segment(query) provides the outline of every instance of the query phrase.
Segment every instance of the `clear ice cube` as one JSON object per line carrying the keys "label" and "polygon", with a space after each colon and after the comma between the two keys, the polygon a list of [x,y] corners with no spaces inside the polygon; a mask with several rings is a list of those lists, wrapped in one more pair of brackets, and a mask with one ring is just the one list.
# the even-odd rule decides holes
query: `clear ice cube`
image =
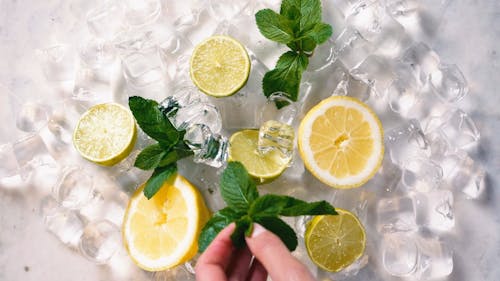
{"label": "clear ice cube", "polygon": [[94,198],[96,197],[96,192],[94,188],[94,182],[93,178],[85,169],[78,167],[68,167],[63,172],[60,178],[54,187],[53,192],[60,204],[64,207],[70,209],[79,209],[88,203]]}
{"label": "clear ice cube", "polygon": [[411,67],[415,74],[419,79],[422,84],[426,84],[431,74],[438,71],[440,63],[440,59],[436,52],[432,50],[429,46],[422,42],[418,42],[413,44],[405,50],[400,59],[401,62]]}
{"label": "clear ice cube", "polygon": [[184,136],[184,140],[194,153],[194,161],[197,163],[201,163],[216,167],[221,167],[227,159],[227,152],[228,142],[225,137],[211,132],[208,126],[201,124],[193,124],[186,128],[186,132]]}
{"label": "clear ice cube", "polygon": [[121,244],[120,230],[117,226],[106,220],[105,220],[88,223],[85,227],[82,234],[79,246],[80,252],[88,259],[99,264],[106,263],[118,250]]}
{"label": "clear ice cube", "polygon": [[408,191],[427,192],[436,189],[440,186],[443,176],[443,172],[441,167],[433,161],[426,158],[417,158],[415,159],[411,159],[405,162],[403,166],[402,178],[402,182]]}
{"label": "clear ice cube", "polygon": [[125,0],[124,3],[125,7],[124,12],[125,18],[128,25],[134,28],[150,24],[156,21],[160,17],[162,10],[162,4],[160,0]]}
{"label": "clear ice cube", "polygon": [[211,14],[215,19],[221,20],[229,20],[233,18],[243,11],[248,5],[250,1],[248,0],[235,1],[229,0],[209,0],[209,10]]}
{"label": "clear ice cube", "polygon": [[416,240],[419,253],[419,262],[415,274],[418,280],[427,280],[443,278],[451,274],[453,270],[453,252],[448,243],[436,237],[423,234],[425,235],[418,235]]}
{"label": "clear ice cube", "polygon": [[467,82],[463,74],[460,70],[457,65],[441,64],[438,69],[430,74],[430,84],[435,94],[443,100],[450,103],[454,103],[461,100],[468,92]]}
{"label": "clear ice cube", "polygon": [[88,12],[87,17],[87,26],[91,33],[98,37],[103,39],[110,40],[117,34],[124,29],[124,9],[122,1],[113,0],[102,2],[99,6],[98,6]]}
{"label": "clear ice cube", "polygon": [[396,128],[389,130],[386,134],[385,141],[389,151],[389,154],[393,162],[402,166],[409,159],[421,158],[421,157],[425,156],[429,157],[431,152],[428,141],[421,129],[417,120],[410,120],[410,121]]}
{"label": "clear ice cube", "polygon": [[360,64],[353,69],[352,68],[351,74],[356,78],[370,85],[373,89],[378,97],[382,97],[391,84],[395,79],[395,75],[393,72],[393,68],[390,61],[380,56],[370,55]]}
{"label": "clear ice cube", "polygon": [[40,61],[41,67],[45,77],[49,81],[70,81],[74,79],[76,70],[76,53],[70,45],[64,44],[58,44],[42,49],[37,50],[37,56]]}
{"label": "clear ice cube", "polygon": [[385,270],[390,274],[394,276],[403,277],[411,275],[414,273],[418,265],[419,259],[419,252],[416,244],[414,238],[406,233],[390,233],[384,235],[381,247],[382,255],[382,262]]}
{"label": "clear ice cube", "polygon": [[47,107],[41,104],[33,102],[27,102],[23,103],[15,112],[16,118],[16,125],[19,130],[30,133],[37,132],[43,127],[47,125],[48,119],[48,113]]}
{"label": "clear ice cube", "polygon": [[411,197],[406,196],[402,197],[398,197],[379,200],[376,208],[377,218],[377,230],[381,233],[406,232],[412,232],[416,231],[418,227],[416,223],[416,212],[414,203]]}
{"label": "clear ice cube", "polygon": [[109,100],[111,96],[111,89],[110,78],[109,73],[105,74],[99,70],[91,68],[81,65],[81,66],[77,73],[72,94],[72,98],[78,101],[97,102],[105,100]]}
{"label": "clear ice cube", "polygon": [[82,220],[78,214],[74,211],[64,209],[60,208],[51,215],[45,217],[45,223],[48,230],[52,233],[63,243],[69,246],[73,247],[77,247],[78,244],[83,233],[84,224]]}
{"label": "clear ice cube", "polygon": [[415,204],[417,212],[417,223],[422,226],[426,226],[433,231],[447,231],[452,229],[455,224],[454,206],[453,193],[449,190],[434,190],[427,193],[418,193],[414,195]]}
{"label": "clear ice cube", "polygon": [[380,36],[383,26],[383,22],[385,18],[389,18],[385,11],[384,7],[377,1],[373,1],[370,3],[365,3],[356,7],[351,14],[346,17],[346,21],[347,25],[355,29],[365,38],[369,41],[373,42]]}
{"label": "clear ice cube", "polygon": [[80,52],[80,57],[82,62],[87,66],[91,68],[99,68],[107,65],[112,63],[116,57],[115,50],[111,44],[103,39],[97,38],[92,38],[81,47]]}
{"label": "clear ice cube", "polygon": [[167,74],[162,65],[161,58],[158,48],[153,47],[153,48],[144,49],[138,52],[130,53],[122,58],[122,64],[125,78],[129,84],[136,88],[142,88],[154,84],[163,83],[167,77]]}
{"label": "clear ice cube", "polygon": [[192,125],[198,124],[202,124],[210,129],[211,133],[217,134],[221,131],[222,127],[222,122],[220,114],[216,107],[208,103],[196,102],[183,106],[179,107],[177,111],[173,116],[169,117],[171,121],[176,128],[180,130],[184,130]]}
{"label": "clear ice cube", "polygon": [[346,28],[335,40],[335,57],[339,59],[343,63],[347,69],[352,69],[356,67],[364,61],[373,51],[373,47],[372,43],[368,42],[357,30],[350,28]]}
{"label": "clear ice cube", "polygon": [[466,113],[459,109],[458,109],[442,117],[443,122],[439,129],[442,133],[448,142],[450,146],[460,149],[467,149],[477,145],[480,138],[480,133],[471,117]]}

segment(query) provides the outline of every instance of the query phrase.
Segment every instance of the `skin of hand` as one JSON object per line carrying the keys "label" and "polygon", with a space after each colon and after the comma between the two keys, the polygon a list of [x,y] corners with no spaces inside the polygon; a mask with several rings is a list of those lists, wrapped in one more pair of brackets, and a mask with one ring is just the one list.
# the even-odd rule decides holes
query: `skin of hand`
{"label": "skin of hand", "polygon": [[236,249],[231,242],[230,236],[235,227],[234,222],[220,232],[205,251],[200,257],[195,267],[196,277],[196,281],[265,281],[269,275],[273,281],[314,281],[315,279],[307,268],[292,255],[280,239],[274,234],[258,224],[254,223],[252,235],[246,238],[247,247],[240,249]]}

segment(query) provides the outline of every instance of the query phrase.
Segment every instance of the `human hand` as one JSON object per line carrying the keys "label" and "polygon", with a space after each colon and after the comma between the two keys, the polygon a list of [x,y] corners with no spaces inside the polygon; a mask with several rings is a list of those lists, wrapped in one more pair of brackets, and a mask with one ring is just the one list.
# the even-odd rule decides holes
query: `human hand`
{"label": "human hand", "polygon": [[236,249],[231,242],[230,236],[235,227],[234,222],[220,232],[200,257],[195,268],[197,281],[225,281],[233,280],[266,281],[268,273],[273,281],[288,281],[292,280],[309,281],[315,280],[308,269],[292,255],[280,239],[274,234],[258,224],[254,223],[251,237],[246,237],[247,247],[240,249]]}

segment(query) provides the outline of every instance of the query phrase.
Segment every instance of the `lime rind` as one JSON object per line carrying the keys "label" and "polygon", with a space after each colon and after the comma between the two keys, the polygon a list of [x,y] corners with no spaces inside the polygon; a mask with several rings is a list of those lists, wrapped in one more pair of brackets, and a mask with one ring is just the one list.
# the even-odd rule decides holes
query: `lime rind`
{"label": "lime rind", "polygon": [[[215,97],[225,97],[230,96],[236,93],[245,86],[249,78],[251,67],[250,59],[246,48],[239,42],[231,37],[223,35],[216,35],[206,39],[198,45],[196,47],[190,60],[190,76],[194,84],[205,94]],[[223,90],[213,89],[222,85],[231,85]],[[242,59],[242,63],[231,63]],[[208,46],[212,44],[220,45],[218,47]],[[235,77],[238,73],[242,74],[238,77]]]}

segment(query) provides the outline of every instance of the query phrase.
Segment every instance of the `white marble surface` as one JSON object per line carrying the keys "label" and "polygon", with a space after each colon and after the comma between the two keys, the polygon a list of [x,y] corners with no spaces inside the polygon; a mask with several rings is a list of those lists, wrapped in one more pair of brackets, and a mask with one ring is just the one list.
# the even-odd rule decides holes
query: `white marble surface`
{"label": "white marble surface", "polygon": [[[480,200],[457,199],[455,203],[457,221],[455,229],[446,235],[454,247],[454,271],[448,280],[467,281],[500,280],[500,191],[500,147],[497,143],[497,137],[500,133],[499,57],[500,31],[500,0],[452,0],[444,13],[441,24],[429,34],[422,34],[420,39],[432,46],[445,61],[455,63],[461,68],[468,81],[470,90],[469,94],[460,104],[474,119],[482,135],[479,150],[473,157],[483,163],[488,170],[488,184],[486,197]],[[95,265],[61,244],[58,240],[47,232],[38,214],[37,199],[0,188],[0,280],[50,280],[54,281],[73,280],[77,281],[92,280],[150,280],[151,274],[139,273],[127,276],[111,272],[108,267]],[[72,24],[65,15],[72,10],[59,8],[62,1],[0,0],[0,83],[6,86],[16,96],[41,100],[54,94],[48,89],[41,88],[32,83],[41,79],[40,72],[36,65],[34,50],[54,43],[58,35],[67,32],[66,28]],[[9,111],[8,98],[2,89],[0,99],[0,117],[3,123],[0,129],[0,143],[17,140],[21,135],[14,127],[13,113]],[[386,278],[365,270],[355,280],[382,280]],[[77,39],[86,34],[72,34],[70,38]]]}

